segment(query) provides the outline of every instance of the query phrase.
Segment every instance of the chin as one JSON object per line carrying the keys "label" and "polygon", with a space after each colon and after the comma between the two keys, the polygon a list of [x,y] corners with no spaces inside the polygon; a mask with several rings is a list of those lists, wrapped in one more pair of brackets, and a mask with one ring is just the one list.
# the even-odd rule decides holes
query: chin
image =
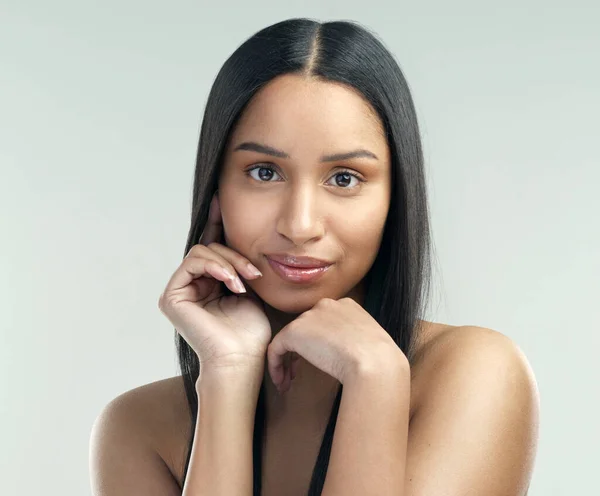
{"label": "chin", "polygon": [[273,297],[259,295],[264,302],[273,308],[281,312],[293,314],[300,314],[309,310],[314,307],[321,298],[308,297],[304,298],[282,298],[281,296],[269,295]]}
{"label": "chin", "polygon": [[277,290],[277,288],[270,288],[266,290],[260,291],[255,290],[256,294],[262,299],[264,303],[281,312],[293,314],[300,314],[309,310],[317,304],[320,299],[327,297],[334,298],[334,296],[318,290],[314,287],[304,289],[298,289],[287,291]]}

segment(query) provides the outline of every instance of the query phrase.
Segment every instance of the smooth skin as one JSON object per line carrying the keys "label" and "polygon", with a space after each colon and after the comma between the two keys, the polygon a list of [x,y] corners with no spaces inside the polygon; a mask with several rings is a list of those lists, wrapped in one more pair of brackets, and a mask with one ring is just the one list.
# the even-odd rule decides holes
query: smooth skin
{"label": "smooth skin", "polygon": [[[361,306],[365,300],[362,280],[378,253],[390,199],[390,156],[381,123],[360,95],[343,85],[307,79],[295,74],[276,78],[256,95],[236,126],[228,143],[217,190],[225,246],[243,258],[239,259],[216,244],[209,246],[221,262],[241,275],[249,298],[259,297],[273,337],[288,324],[323,298],[340,299],[348,296]],[[521,350],[507,337],[497,331],[473,326],[461,326],[434,336],[423,346],[411,367],[411,413],[406,460],[403,496],[525,495],[532,474],[537,446],[539,417],[539,395],[533,372]],[[149,451],[150,440],[121,398],[103,413],[95,426],[92,448],[99,481],[95,495],[146,494],[179,494],[167,481],[166,471]],[[268,418],[277,418],[288,432],[298,425],[321,424],[336,391],[337,381],[298,356],[295,379],[285,394],[279,395],[265,368]],[[315,284],[303,287],[281,280],[270,268],[264,256],[270,252],[286,252],[329,259],[336,265]],[[368,150],[377,156],[322,162],[321,157],[358,149]],[[366,405],[361,412],[364,424],[385,425]],[[241,267],[247,260],[260,270],[263,276],[253,277]],[[109,464],[108,457],[116,454],[129,471]],[[340,453],[368,453],[348,444]],[[342,174],[346,169],[358,174],[364,183]],[[384,446],[372,445],[369,453],[383,452]],[[225,283],[214,270],[206,273]],[[241,146],[253,142],[271,147]],[[345,466],[342,458],[332,465]],[[350,443],[351,436],[337,442]],[[271,153],[274,148],[286,154]],[[361,460],[367,469],[370,461]],[[395,438],[390,432],[386,442]],[[345,422],[340,411],[340,424]]]}
{"label": "smooth skin", "polygon": [[[248,281],[247,286],[262,298],[274,336],[304,312],[312,308],[323,298],[340,299],[348,296],[362,306],[364,299],[363,279],[377,256],[389,207],[391,191],[391,157],[383,126],[379,118],[362,96],[343,85],[310,80],[297,75],[284,75],[273,80],[259,92],[245,110],[228,141],[218,186],[218,197],[223,223],[225,244],[246,257],[263,273],[263,277]],[[328,397],[332,399],[340,382],[295,353],[285,356],[286,366],[295,358],[294,370],[297,376],[291,389],[289,371],[282,387],[288,392],[281,398],[265,370],[267,416],[278,417],[283,410],[291,425],[314,410]],[[321,258],[335,263],[316,283],[302,285],[283,281],[268,265],[266,253],[284,252]],[[327,161],[328,156],[357,151],[367,151],[363,156]],[[267,146],[263,150],[247,143]]]}

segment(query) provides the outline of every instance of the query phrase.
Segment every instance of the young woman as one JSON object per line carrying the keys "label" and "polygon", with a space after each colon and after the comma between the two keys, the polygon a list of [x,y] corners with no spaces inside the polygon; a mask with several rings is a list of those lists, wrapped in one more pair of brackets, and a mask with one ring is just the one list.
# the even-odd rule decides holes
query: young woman
{"label": "young woman", "polygon": [[517,346],[500,332],[475,326],[454,326],[422,320],[430,281],[430,229],[423,156],[415,111],[407,83],[394,58],[374,34],[355,23],[292,19],[265,28],[243,43],[224,64],[212,86],[201,127],[193,191],[192,218],[184,258],[159,298],[159,308],[175,327],[181,375],[131,390],[112,401],[95,422],[91,443],[92,484],[96,495],[272,496],[291,495],[463,496],[467,494],[526,495],[534,464],[538,424],[538,394],[532,370]]}

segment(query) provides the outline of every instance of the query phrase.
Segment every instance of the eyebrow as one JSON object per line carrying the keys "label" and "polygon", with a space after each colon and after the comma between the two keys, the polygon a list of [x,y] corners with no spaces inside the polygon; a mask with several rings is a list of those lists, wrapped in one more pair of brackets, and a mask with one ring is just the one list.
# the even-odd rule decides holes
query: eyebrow
{"label": "eyebrow", "polygon": [[[258,152],[276,157],[289,159],[291,157],[285,152],[266,145],[255,142],[243,142],[234,149],[234,151],[238,151],[245,150]],[[371,151],[364,149],[359,149],[355,151],[325,155],[320,158],[320,162],[328,162],[346,160],[354,158],[369,158],[378,160],[378,157]]]}

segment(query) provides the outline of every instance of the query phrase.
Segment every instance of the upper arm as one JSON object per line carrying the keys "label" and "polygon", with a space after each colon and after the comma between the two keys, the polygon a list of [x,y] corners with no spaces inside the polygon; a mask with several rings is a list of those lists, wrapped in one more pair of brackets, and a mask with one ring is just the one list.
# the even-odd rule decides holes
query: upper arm
{"label": "upper arm", "polygon": [[461,496],[485,494],[489,496],[521,496],[526,493],[533,469],[537,445],[539,397],[534,376],[525,356],[509,338],[495,331],[481,328],[464,328],[453,337],[445,339],[427,359],[436,364],[428,373],[426,394],[410,422],[405,483],[407,496]]}
{"label": "upper arm", "polygon": [[181,496],[181,490],[168,468],[149,440],[148,433],[143,430],[143,423],[140,419],[140,408],[136,405],[136,396],[129,391],[112,400],[102,411],[95,421],[92,428],[89,447],[89,464],[92,492],[93,496]]}

